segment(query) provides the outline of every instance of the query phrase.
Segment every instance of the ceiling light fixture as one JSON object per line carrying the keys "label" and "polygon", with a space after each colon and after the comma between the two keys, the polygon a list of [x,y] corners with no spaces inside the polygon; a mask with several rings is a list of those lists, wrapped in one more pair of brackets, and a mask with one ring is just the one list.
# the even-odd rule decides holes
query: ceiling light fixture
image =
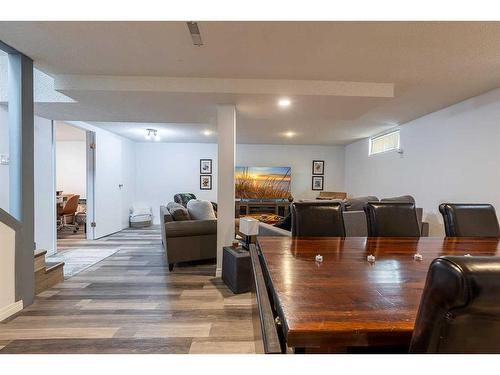
{"label": "ceiling light fixture", "polygon": [[289,107],[291,104],[291,100],[288,98],[282,98],[278,100],[278,105],[283,108]]}
{"label": "ceiling light fixture", "polygon": [[146,140],[150,140],[152,139],[156,141],[159,141],[158,131],[155,129],[146,129],[146,133],[145,138]]}
{"label": "ceiling light fixture", "polygon": [[212,133],[212,131],[208,130],[204,130],[203,133],[205,136],[210,136]]}
{"label": "ceiling light fixture", "polygon": [[289,138],[293,137],[297,134],[296,133],[292,131],[289,131],[285,133],[285,136]]}
{"label": "ceiling light fixture", "polygon": [[187,22],[187,26],[191,35],[192,41],[195,46],[201,46],[204,44],[203,43],[199,29],[197,22],[189,21],[191,22]]}

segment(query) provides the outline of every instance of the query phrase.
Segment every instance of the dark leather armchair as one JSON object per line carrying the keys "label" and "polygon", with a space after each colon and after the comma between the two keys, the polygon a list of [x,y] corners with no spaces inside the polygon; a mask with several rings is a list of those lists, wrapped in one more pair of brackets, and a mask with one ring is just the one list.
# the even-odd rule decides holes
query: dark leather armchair
{"label": "dark leather armchair", "polygon": [[444,203],[439,206],[439,210],[443,217],[445,228],[446,236],[455,237],[500,237],[500,229],[494,206],[487,204],[462,204]]}
{"label": "dark leather armchair", "polygon": [[500,257],[456,257],[441,257],[434,260],[430,266],[417,317],[414,331],[410,347],[410,352],[415,353],[500,353]]}
{"label": "dark leather armchair", "polygon": [[292,229],[291,227],[292,236],[322,236],[345,237],[345,231],[342,211],[343,207],[341,202],[323,201],[311,201],[309,202],[296,202],[292,204]]}
{"label": "dark leather armchair", "polygon": [[364,209],[367,221],[368,237],[420,237],[420,227],[417,218],[415,203],[387,202],[370,202],[365,205]]}

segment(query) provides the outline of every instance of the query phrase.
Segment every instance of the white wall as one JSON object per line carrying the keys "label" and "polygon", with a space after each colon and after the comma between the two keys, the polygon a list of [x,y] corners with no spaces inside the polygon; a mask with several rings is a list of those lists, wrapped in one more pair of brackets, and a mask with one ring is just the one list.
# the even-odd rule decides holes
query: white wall
{"label": "white wall", "polygon": [[86,141],[56,141],[56,190],[60,190],[66,193],[71,193],[79,195],[82,199],[86,198]]}
{"label": "white wall", "polygon": [[444,234],[441,215],[438,210],[438,205],[443,202],[478,202],[491,203],[500,211],[500,90],[495,90],[422,117],[401,126],[401,145],[405,154],[390,153],[368,156],[368,138],[346,146],[345,162],[346,166],[346,191],[352,196],[375,195],[379,198],[405,194],[414,195],[418,206],[423,207],[425,220],[430,223],[430,235],[439,236]]}
{"label": "white wall", "polygon": [[[154,222],[159,224],[159,206],[164,205],[173,200],[173,195],[182,192],[191,192],[201,199],[216,201],[217,197],[216,159],[217,153],[217,144],[187,143],[152,143],[135,143],[136,157],[136,178],[136,204],[153,208]],[[199,190],[199,163],[202,158],[213,159],[212,191]]]}
{"label": "white wall", "polygon": [[54,168],[52,160],[53,144],[53,130],[52,121],[35,116],[34,124],[35,128],[34,161],[34,167],[35,177],[34,181],[35,201],[35,241],[37,250],[47,250],[48,255],[56,253],[56,233],[54,228],[56,217],[55,209],[54,180]]}
{"label": "white wall", "polygon": [[[201,199],[217,201],[217,176],[217,144],[187,143],[136,143],[136,204],[153,208],[155,223],[159,223],[159,206],[173,200],[173,195],[180,192],[191,192]],[[344,146],[303,146],[281,145],[258,145],[238,144],[236,150],[236,164],[243,166],[290,166],[292,170],[292,194],[297,199],[317,197],[318,192],[311,190],[311,180],[312,160],[325,160],[325,190],[344,191]],[[213,175],[212,179],[213,187],[212,191],[203,191],[199,189],[199,161],[203,158],[213,159]]]}

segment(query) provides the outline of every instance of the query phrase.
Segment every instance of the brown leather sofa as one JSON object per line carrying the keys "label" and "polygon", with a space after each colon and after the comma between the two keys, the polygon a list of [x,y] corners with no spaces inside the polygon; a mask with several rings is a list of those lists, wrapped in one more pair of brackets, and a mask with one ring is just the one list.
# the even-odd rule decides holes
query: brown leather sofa
{"label": "brown leather sofa", "polygon": [[217,252],[217,219],[203,220],[190,220],[176,221],[166,206],[160,206],[160,215],[162,240],[170,270],[171,272],[176,263],[216,258]]}

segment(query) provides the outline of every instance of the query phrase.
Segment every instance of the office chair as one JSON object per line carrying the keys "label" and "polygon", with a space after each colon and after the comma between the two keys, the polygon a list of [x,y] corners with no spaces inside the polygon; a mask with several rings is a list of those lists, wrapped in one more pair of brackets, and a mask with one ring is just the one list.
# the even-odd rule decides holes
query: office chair
{"label": "office chair", "polygon": [[73,229],[73,233],[78,233],[79,227],[76,221],[76,214],[78,207],[80,195],[72,195],[67,201],[63,208],[58,213],[58,217],[59,225],[57,229],[59,231],[68,228]]}

